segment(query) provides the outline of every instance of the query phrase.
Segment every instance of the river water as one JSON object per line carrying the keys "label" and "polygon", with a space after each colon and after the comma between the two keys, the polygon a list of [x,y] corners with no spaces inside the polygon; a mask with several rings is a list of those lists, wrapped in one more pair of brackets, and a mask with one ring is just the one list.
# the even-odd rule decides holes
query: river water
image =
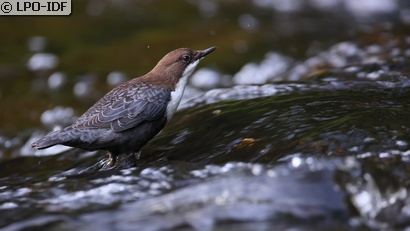
{"label": "river water", "polygon": [[[409,174],[410,150],[410,36],[410,7],[406,1],[330,1],[289,1],[287,5],[278,1],[211,1],[170,3],[163,1],[150,1],[135,3],[124,1],[85,1],[76,5],[72,16],[64,18],[31,18],[12,17],[0,22],[0,27],[6,29],[21,27],[22,31],[9,33],[1,38],[6,46],[0,47],[0,104],[2,111],[0,118],[0,227],[4,230],[230,230],[407,230],[410,226]],[[121,165],[115,168],[107,168],[107,157],[104,151],[90,152],[61,146],[39,151],[30,149],[30,143],[53,129],[70,124],[100,97],[118,83],[149,70],[162,55],[175,47],[186,46],[201,49],[217,44],[218,50],[205,58],[191,80],[180,108],[166,128],[144,147],[135,167],[127,168]],[[176,38],[171,28],[186,36]]]}

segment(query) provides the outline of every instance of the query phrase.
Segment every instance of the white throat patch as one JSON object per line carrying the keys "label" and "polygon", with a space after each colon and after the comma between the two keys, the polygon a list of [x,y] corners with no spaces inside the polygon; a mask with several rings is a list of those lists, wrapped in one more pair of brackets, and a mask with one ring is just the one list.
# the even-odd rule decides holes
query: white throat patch
{"label": "white throat patch", "polygon": [[171,99],[167,107],[167,120],[169,121],[172,117],[177,108],[178,107],[183,95],[189,76],[192,74],[195,68],[198,64],[200,60],[201,59],[199,59],[194,62],[188,65],[182,75],[176,86],[175,91],[171,92]]}

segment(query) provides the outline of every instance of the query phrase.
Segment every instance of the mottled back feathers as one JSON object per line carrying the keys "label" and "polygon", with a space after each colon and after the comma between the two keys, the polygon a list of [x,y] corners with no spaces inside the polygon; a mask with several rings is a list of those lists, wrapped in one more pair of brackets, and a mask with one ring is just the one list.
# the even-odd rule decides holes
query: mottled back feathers
{"label": "mottled back feathers", "polygon": [[120,132],[129,129],[138,125],[144,121],[152,121],[160,118],[165,115],[166,108],[171,96],[171,92],[167,89],[154,87],[148,83],[141,82],[136,79],[135,80],[119,85],[101,99],[86,112],[73,124],[73,128],[110,128],[115,132]]}

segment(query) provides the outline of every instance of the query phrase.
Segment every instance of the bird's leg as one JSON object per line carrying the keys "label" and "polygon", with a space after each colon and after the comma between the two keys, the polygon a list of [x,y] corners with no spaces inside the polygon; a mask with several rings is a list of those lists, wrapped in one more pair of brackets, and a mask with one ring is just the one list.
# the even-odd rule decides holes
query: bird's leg
{"label": "bird's leg", "polygon": [[108,152],[109,158],[110,163],[109,161],[110,168],[111,166],[112,168],[115,164],[117,159],[117,155],[114,154],[110,152]]}
{"label": "bird's leg", "polygon": [[139,151],[135,153],[132,153],[137,160],[140,159],[141,155],[141,151]]}

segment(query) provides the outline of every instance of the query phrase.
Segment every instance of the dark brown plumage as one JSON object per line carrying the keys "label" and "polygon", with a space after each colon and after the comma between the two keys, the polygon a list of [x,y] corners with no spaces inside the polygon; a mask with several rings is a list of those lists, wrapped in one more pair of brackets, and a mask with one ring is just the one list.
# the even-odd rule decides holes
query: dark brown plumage
{"label": "dark brown plumage", "polygon": [[145,75],[118,85],[90,108],[71,125],[61,130],[53,132],[32,144],[32,148],[43,149],[59,144],[75,147],[87,150],[108,150],[111,160],[109,165],[114,166],[118,155],[136,153],[164,127],[167,121],[171,119],[181,99],[188,78],[192,73],[199,60],[216,49],[216,46],[207,49],[196,51],[186,48],[181,48],[173,51],[164,56],[152,70]]}

